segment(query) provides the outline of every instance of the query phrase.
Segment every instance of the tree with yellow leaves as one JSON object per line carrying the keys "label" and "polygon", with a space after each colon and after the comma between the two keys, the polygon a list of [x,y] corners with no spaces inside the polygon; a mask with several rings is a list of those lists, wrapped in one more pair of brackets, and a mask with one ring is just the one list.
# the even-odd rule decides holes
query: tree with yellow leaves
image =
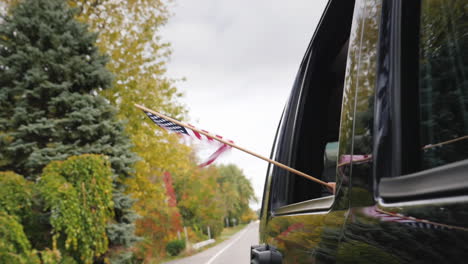
{"label": "tree with yellow leaves", "polygon": [[157,258],[153,253],[158,252],[157,245],[161,245],[160,251],[164,253],[164,241],[168,241],[175,234],[170,222],[170,217],[177,208],[169,208],[166,202],[167,198],[163,184],[163,172],[176,172],[187,167],[192,167],[191,148],[181,143],[179,138],[174,135],[169,135],[149,122],[142,112],[133,106],[134,103],[145,105],[179,119],[183,119],[185,115],[185,108],[177,101],[181,94],[174,85],[174,81],[165,76],[166,70],[165,66],[170,54],[169,44],[162,42],[159,33],[160,28],[166,23],[170,14],[165,1],[143,0],[105,0],[101,1],[69,0],[70,4],[79,9],[79,18],[89,24],[93,30],[99,32],[98,45],[102,51],[108,54],[111,58],[107,66],[115,77],[112,89],[100,91],[110,102],[118,108],[120,118],[128,121],[126,129],[131,138],[134,145],[133,149],[141,159],[135,165],[136,170],[135,177],[125,182],[129,187],[127,191],[136,201],[134,208],[141,217],[137,221],[136,231],[144,239],[140,244],[142,248],[140,258]]}

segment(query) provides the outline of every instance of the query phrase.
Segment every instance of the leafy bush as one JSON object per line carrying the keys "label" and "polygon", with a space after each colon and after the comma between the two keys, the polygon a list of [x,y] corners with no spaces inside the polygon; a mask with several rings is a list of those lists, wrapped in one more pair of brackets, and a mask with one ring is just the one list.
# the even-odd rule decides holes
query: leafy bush
{"label": "leafy bush", "polygon": [[73,156],[64,161],[55,161],[46,166],[39,182],[39,188],[44,199],[46,207],[51,212],[50,221],[52,228],[54,250],[57,246],[62,253],[66,252],[85,263],[92,263],[94,258],[106,252],[108,247],[108,238],[106,234],[106,225],[113,217],[112,182],[112,172],[108,160],[105,156],[93,155],[83,155],[79,156]]}
{"label": "leafy bush", "polygon": [[25,234],[24,234],[22,225],[19,222],[17,217],[10,215],[5,212],[0,210],[0,263],[12,263],[31,264],[35,264],[39,263],[39,260],[32,250],[29,242]]}
{"label": "leafy bush", "polygon": [[167,244],[166,249],[167,253],[171,256],[177,256],[181,251],[185,249],[186,245],[184,240],[172,240],[174,241],[171,241]]}
{"label": "leafy bush", "polygon": [[57,263],[64,264],[77,264],[80,262],[78,262],[71,257],[70,256],[62,255],[60,251],[56,249],[54,250],[48,249],[50,248],[46,248],[43,250],[38,252],[40,255],[42,260],[41,264],[59,264]]}
{"label": "leafy bush", "polygon": [[33,182],[27,181],[24,177],[13,172],[0,172],[0,210],[1,210],[11,215],[22,217],[27,214],[31,211]]}

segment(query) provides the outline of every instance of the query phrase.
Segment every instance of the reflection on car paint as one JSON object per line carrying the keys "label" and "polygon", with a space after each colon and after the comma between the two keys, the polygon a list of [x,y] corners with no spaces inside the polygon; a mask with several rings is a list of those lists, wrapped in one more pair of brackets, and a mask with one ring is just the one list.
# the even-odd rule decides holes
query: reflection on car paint
{"label": "reflection on car paint", "polygon": [[468,231],[468,228],[444,224],[431,221],[425,219],[421,219],[410,216],[406,216],[398,213],[393,212],[389,212],[382,209],[380,209],[376,206],[372,206],[370,207],[366,207],[362,208],[363,214],[367,216],[379,219],[380,221],[389,222],[394,222],[401,223],[407,225],[411,227],[419,228],[438,229],[456,229],[464,231]]}
{"label": "reflection on car paint", "polygon": [[[356,0],[349,43],[342,102],[338,152],[335,157],[334,142],[326,147],[325,165],[336,161],[336,178],[337,186],[334,203],[329,210],[313,210],[282,215],[267,214],[262,216],[261,237],[264,243],[276,246],[283,255],[283,263],[465,263],[468,259],[468,196],[464,193],[421,201],[408,201],[396,203],[385,203],[378,197],[379,178],[401,176],[380,170],[380,163],[392,149],[382,148],[382,152],[376,151],[381,139],[385,144],[393,134],[391,123],[396,119],[391,100],[390,85],[385,82],[395,81],[396,77],[392,75],[390,47],[384,45],[396,45],[393,33],[401,28],[395,28],[396,10],[402,7],[397,4],[415,3],[409,1]],[[432,65],[423,65],[424,74],[424,82],[432,82],[443,91],[450,90],[451,94],[433,94],[433,86],[423,91],[425,103],[420,106],[432,114],[423,117],[424,127],[432,135],[427,135],[428,140],[417,142],[417,149],[427,161],[426,167],[438,166],[459,159],[466,159],[468,137],[463,129],[465,125],[437,126],[434,120],[445,123],[444,116],[452,119],[460,114],[468,121],[468,112],[460,110],[466,100],[462,89],[467,79],[457,76],[455,89],[449,90],[441,80],[448,76],[464,74],[461,70],[441,69],[435,73],[431,67],[441,67],[436,63]],[[443,56],[432,49],[440,48],[447,52],[452,48],[462,52],[456,45],[466,43],[466,0],[421,0],[422,20],[429,24],[421,28],[425,45],[420,63],[434,62],[463,64],[462,55]],[[444,114],[435,110],[444,108],[440,105],[430,106],[431,102],[454,102],[445,105]],[[433,28],[439,22],[450,27]],[[445,155],[443,159],[437,159],[437,153]],[[383,118],[389,123],[379,123]],[[346,1],[333,0],[342,3]],[[272,178],[267,178],[268,184]]]}

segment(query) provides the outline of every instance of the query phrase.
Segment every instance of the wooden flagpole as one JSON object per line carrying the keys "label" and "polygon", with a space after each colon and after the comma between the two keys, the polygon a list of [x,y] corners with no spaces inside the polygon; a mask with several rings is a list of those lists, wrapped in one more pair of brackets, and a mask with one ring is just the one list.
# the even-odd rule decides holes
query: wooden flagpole
{"label": "wooden flagpole", "polygon": [[230,146],[251,155],[273,164],[288,171],[318,183],[332,189],[335,187],[333,185],[328,183],[309,175],[297,170],[278,162],[262,156],[253,152],[238,146],[230,142],[211,134],[198,129],[183,123],[179,121],[152,110],[140,105],[135,104],[136,107],[144,111],[148,112],[165,119],[170,121],[176,124],[192,130],[211,138],[212,138],[222,143]]}

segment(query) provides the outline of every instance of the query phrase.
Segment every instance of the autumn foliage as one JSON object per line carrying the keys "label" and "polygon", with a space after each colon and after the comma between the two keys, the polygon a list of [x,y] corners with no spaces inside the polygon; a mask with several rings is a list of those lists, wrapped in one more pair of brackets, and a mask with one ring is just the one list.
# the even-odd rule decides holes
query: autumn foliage
{"label": "autumn foliage", "polygon": [[95,1],[77,0],[62,1],[58,0],[7,0],[3,5],[13,7],[0,22],[0,140],[0,263],[152,263],[161,261],[167,254],[167,245],[172,241],[185,240],[185,228],[190,244],[208,239],[208,227],[212,237],[217,238],[225,226],[255,219],[248,204],[255,199],[253,189],[240,168],[233,165],[215,165],[201,169],[194,149],[181,141],[178,136],[169,134],[155,126],[133,104],[137,102],[182,120],[188,119],[186,108],[178,101],[182,95],[176,87],[176,81],[166,77],[166,64],[170,54],[169,43],[162,42],[159,30],[168,21],[170,13],[164,0]]}

